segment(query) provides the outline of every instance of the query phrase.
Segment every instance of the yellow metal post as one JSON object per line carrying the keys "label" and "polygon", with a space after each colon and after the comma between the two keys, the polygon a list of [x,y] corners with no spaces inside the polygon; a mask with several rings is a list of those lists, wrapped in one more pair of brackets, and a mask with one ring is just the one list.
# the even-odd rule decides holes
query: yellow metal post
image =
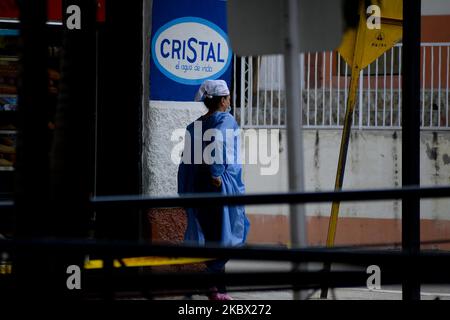
{"label": "yellow metal post", "polygon": [[[360,71],[359,68],[352,68],[352,74],[350,84],[349,98],[348,96],[346,111],[344,125],[341,140],[339,157],[336,175],[334,191],[342,190],[343,181],[345,170],[346,159],[348,148],[349,140],[353,118],[353,113],[355,105],[359,79],[359,75]],[[334,246],[340,202],[336,201],[332,203],[326,246],[330,247]]]}
{"label": "yellow metal post", "polygon": [[[357,29],[348,30],[344,36],[343,42],[338,50],[346,61],[351,67],[351,77],[350,86],[342,135],[335,184],[335,192],[342,189],[349,140],[358,86],[360,71],[374,61],[382,54],[394,46],[396,42],[400,40],[402,35],[402,0],[378,0],[372,2],[380,7],[381,17],[381,29],[369,29],[367,26],[367,19],[365,1],[360,1],[359,13],[360,17],[359,24]],[[338,215],[340,202],[333,202],[332,206],[326,245],[331,248],[334,244],[336,232]]]}
{"label": "yellow metal post", "polygon": [[[344,36],[342,44],[338,50],[345,60],[351,67],[351,75],[350,86],[342,135],[334,190],[338,191],[342,189],[351,128],[358,89],[360,71],[376,60],[379,56],[394,46],[396,42],[400,40],[402,35],[402,0],[378,0],[372,2],[380,7],[382,29],[369,29],[367,25],[367,14],[365,6],[365,1],[360,1],[359,12],[359,24],[357,29],[348,30]],[[335,242],[340,202],[334,201],[332,205],[326,244],[329,247],[333,247]],[[321,298],[327,298],[328,287],[322,287]],[[325,264],[324,271],[327,272],[331,270],[331,264]]]}

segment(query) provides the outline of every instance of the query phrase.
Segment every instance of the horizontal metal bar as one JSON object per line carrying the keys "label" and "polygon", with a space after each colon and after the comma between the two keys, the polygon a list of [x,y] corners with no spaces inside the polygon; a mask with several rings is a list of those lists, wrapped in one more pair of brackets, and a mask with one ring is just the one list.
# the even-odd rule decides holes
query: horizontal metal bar
{"label": "horizontal metal bar", "polygon": [[[303,125],[303,130],[342,130],[343,126],[341,125],[330,125],[332,126],[327,125],[323,126],[321,125],[315,125]],[[383,130],[401,130],[401,126],[383,126],[377,125],[379,126],[363,126],[360,128],[353,128],[359,131],[363,130],[365,131],[372,130],[376,131]],[[276,125],[270,126],[272,125],[258,125],[250,126],[246,125],[242,127],[243,130],[248,129],[286,129],[286,125],[279,125],[281,126]],[[437,131],[446,131],[450,130],[450,127],[443,126],[439,127],[422,126],[420,131],[430,131],[428,130]]]}
{"label": "horizontal metal bar", "polygon": [[[433,47],[446,46],[450,45],[450,42],[421,42],[421,47]],[[395,44],[394,47],[402,47],[403,45],[404,44],[400,42]]]}
{"label": "horizontal metal bar", "polygon": [[[20,24],[20,20],[16,19],[0,19],[0,23],[11,24]],[[48,25],[61,26],[64,24],[60,21],[47,21],[46,24]]]}
{"label": "horizontal metal bar", "polygon": [[[271,286],[284,286],[283,290],[301,290],[318,289],[325,284],[331,288],[366,287],[368,275],[365,271],[333,271],[325,273],[320,271],[270,272],[254,272],[212,273],[195,272],[186,273],[164,272],[141,274],[131,274],[121,273],[116,271],[106,276],[104,272],[86,272],[83,283],[83,294],[97,293],[104,295],[105,291],[105,279],[108,283],[108,290],[116,292],[141,292],[145,295],[150,294],[154,295],[159,291],[165,295],[175,292],[199,294],[212,292],[210,288],[220,283],[227,286],[227,291],[233,292],[235,288],[247,287],[249,290],[237,289],[241,291],[256,291],[252,288],[265,287],[268,291]],[[426,274],[422,271],[416,274],[423,284],[442,284],[450,282],[449,274],[440,269],[439,272],[430,272]],[[400,283],[403,272],[397,269],[391,270],[382,269],[381,285],[390,285]],[[14,288],[2,286],[3,290],[14,290]]]}
{"label": "horizontal metal bar", "polygon": [[[362,131],[360,130],[368,131],[372,130],[376,131],[383,130],[401,130],[401,127],[393,126],[368,126],[364,125],[360,128],[353,128],[353,130]],[[335,126],[319,126],[311,125],[309,126],[303,126],[304,131],[305,130],[342,130],[343,126],[339,125],[340,126],[333,125]]]}
{"label": "horizontal metal bar", "polygon": [[241,127],[243,128],[241,129],[286,129],[286,125],[245,125]]}
{"label": "horizontal metal bar", "polygon": [[21,22],[17,19],[0,19],[0,23],[13,24],[18,24]]}
{"label": "horizontal metal bar", "polygon": [[[193,273],[165,273],[142,275],[113,275],[108,279],[112,289],[116,291],[130,291],[138,289],[159,290],[190,289],[194,291],[200,290],[208,293],[208,289],[218,283],[226,285],[228,290],[233,291],[228,287],[288,285],[292,286],[291,290],[296,289],[316,289],[325,284],[331,288],[358,287],[366,287],[368,275],[365,271],[335,271],[327,273],[319,271],[311,271],[309,272],[250,272],[215,274]],[[417,276],[423,284],[439,284],[450,283],[450,276],[441,269],[440,272],[424,274],[424,272],[417,272]],[[382,270],[381,285],[389,285],[401,283],[403,273],[399,270],[394,271]],[[86,290],[89,291],[95,290],[104,291],[104,276],[99,275],[96,279],[88,276],[86,280]]]}
{"label": "horizontal metal bar", "polygon": [[[433,47],[446,46],[450,45],[450,42],[422,42],[421,45],[422,47],[427,46]],[[399,46],[402,46],[402,43],[400,43]]]}
{"label": "horizontal metal bar", "polygon": [[[319,271],[313,272],[255,272],[216,274],[209,274],[205,277],[204,273],[183,273],[179,274],[173,273],[169,273],[156,275],[146,275],[137,277],[129,276],[122,277],[122,279],[117,277],[114,282],[116,288],[123,290],[139,287],[139,284],[147,283],[152,289],[195,288],[201,288],[205,289],[209,288],[218,282],[222,282],[228,286],[289,285],[300,286],[317,287],[321,283],[329,283],[332,287],[349,286],[364,286],[367,280],[367,273],[360,271],[336,271],[325,274]],[[87,281],[87,289],[89,290],[89,281]],[[99,289],[102,289],[101,283]]]}
{"label": "horizontal metal bar", "polygon": [[170,257],[191,257],[267,261],[288,261],[300,263],[315,262],[339,263],[353,265],[366,266],[374,264],[398,267],[404,264],[418,267],[435,266],[450,266],[450,252],[445,252],[433,250],[423,250],[419,252],[410,252],[398,250],[369,250],[329,248],[299,248],[293,249],[277,248],[266,246],[227,247],[212,245],[202,247],[196,246],[165,244],[151,244],[121,241],[121,242],[110,241],[35,239],[31,240],[0,240],[0,250],[6,252],[24,252],[36,254],[40,256],[64,254],[91,254],[91,257],[116,258],[147,256]]}
{"label": "horizontal metal bar", "polygon": [[14,206],[14,202],[12,201],[0,201],[0,210],[7,209],[9,209]]}
{"label": "horizontal metal bar", "polygon": [[[315,289],[325,284],[329,287],[333,288],[354,287],[362,287],[366,286],[368,276],[365,271],[335,271],[328,273],[317,271],[313,272],[254,272],[215,274],[193,273],[166,273],[142,275],[113,275],[107,279],[111,290],[118,291],[148,290],[151,292],[158,290],[183,290],[201,291],[207,293],[209,289],[219,282],[227,286],[227,289],[233,291],[230,287],[239,287],[246,286],[251,287],[258,286],[291,285],[293,289]],[[104,277],[100,275],[94,278],[87,275],[85,283],[85,291],[104,291]],[[401,280],[401,275],[400,271],[394,272],[384,270],[382,273],[381,285],[398,284]],[[429,276],[423,277],[428,279],[427,283],[449,283],[449,278],[448,274],[439,279],[437,274],[432,274]]]}
{"label": "horizontal metal bar", "polygon": [[286,204],[313,203],[339,201],[362,201],[391,200],[414,197],[421,198],[431,198],[450,197],[450,187],[433,187],[423,188],[412,186],[411,187],[371,190],[332,191],[322,192],[308,192],[268,193],[224,196],[219,194],[197,194],[169,197],[152,197],[135,195],[125,196],[104,196],[93,198],[91,201],[95,208],[99,209],[104,208],[120,209],[143,208],[182,207],[204,207],[226,205],[241,205]]}
{"label": "horizontal metal bar", "polygon": [[[180,196],[164,197],[152,197],[140,195],[104,196],[99,196],[91,199],[91,204],[97,209],[112,209],[117,212],[117,209],[146,208],[187,207],[204,207],[226,205],[249,205],[278,204],[317,203],[323,202],[340,201],[373,201],[392,200],[415,197],[420,198],[441,198],[450,197],[450,187],[430,187],[422,188],[415,186],[410,187],[386,189],[364,190],[312,192],[265,193],[236,195],[223,195],[214,193],[194,194]],[[13,204],[9,201],[4,202],[0,202],[0,209],[13,209]]]}

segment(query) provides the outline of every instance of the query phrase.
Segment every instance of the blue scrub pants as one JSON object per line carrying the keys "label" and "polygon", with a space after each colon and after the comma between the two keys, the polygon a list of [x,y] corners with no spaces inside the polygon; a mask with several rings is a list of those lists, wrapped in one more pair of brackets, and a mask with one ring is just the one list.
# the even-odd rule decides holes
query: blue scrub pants
{"label": "blue scrub pants", "polygon": [[[200,208],[197,213],[197,218],[202,229],[204,236],[205,240],[205,244],[219,244],[221,240],[222,236],[222,223],[223,207],[221,206],[214,207]],[[206,262],[206,273],[216,273],[221,274],[225,273],[225,265],[228,261],[228,259],[218,259]],[[217,283],[216,286],[220,293],[226,293],[226,288],[223,283]]]}

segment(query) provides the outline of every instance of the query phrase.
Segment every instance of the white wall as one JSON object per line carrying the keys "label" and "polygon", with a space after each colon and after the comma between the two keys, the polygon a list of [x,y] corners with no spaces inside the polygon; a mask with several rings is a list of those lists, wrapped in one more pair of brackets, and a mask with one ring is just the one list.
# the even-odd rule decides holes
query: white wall
{"label": "white wall", "polygon": [[[382,188],[401,187],[401,133],[383,130],[373,131],[354,131],[351,135],[343,189]],[[337,130],[304,130],[305,164],[305,188],[309,191],[321,191],[333,190],[341,136],[341,132]],[[422,186],[445,185],[450,184],[450,133],[441,133],[433,136],[433,132],[421,132],[421,182]],[[286,131],[281,131],[280,172],[275,176],[260,176],[259,165],[244,165],[244,180],[246,184],[247,192],[279,192],[288,190],[287,176]],[[346,203],[341,205],[340,216],[345,217],[386,218],[401,218],[401,202],[397,201]],[[450,200],[426,200],[421,203],[422,218],[450,220]],[[272,214],[288,214],[288,206],[247,206],[247,213]],[[329,216],[331,204],[312,204],[307,206],[307,214],[311,216]]]}
{"label": "white wall", "polygon": [[[171,141],[172,132],[176,129],[182,129],[207,111],[201,103],[183,102],[167,102],[151,101],[146,114],[143,158],[144,164],[144,193],[155,196],[175,195],[177,188],[177,165],[172,162],[171,153],[176,143]],[[401,187],[401,133],[386,130],[372,131],[355,131],[351,135],[344,182],[344,189]],[[304,130],[305,180],[306,190],[333,190],[341,134],[339,130]],[[441,132],[437,135],[430,132],[421,132],[421,182],[423,186],[438,185],[448,185],[450,181],[450,132]],[[261,165],[244,164],[243,178],[246,184],[247,193],[266,192],[282,192],[288,190],[287,175],[286,132],[281,129],[279,152],[280,165],[277,175],[267,176],[261,175]],[[398,200],[381,202],[342,204],[339,216],[348,217],[387,218],[401,218],[401,204]],[[421,203],[423,218],[450,220],[450,200],[426,200]],[[271,206],[248,206],[246,212],[251,213],[288,215],[288,208],[285,204]],[[317,216],[329,216],[330,205],[307,204],[307,214]],[[245,156],[245,149],[241,152]]]}
{"label": "white wall", "polygon": [[177,191],[177,165],[171,161],[171,153],[175,143],[171,141],[171,136],[174,130],[179,129],[183,129],[207,111],[203,103],[189,102],[150,101],[149,107],[145,115],[144,128],[143,167],[143,185],[144,194],[155,196],[172,195],[176,195]]}
{"label": "white wall", "polygon": [[450,1],[448,0],[422,0],[421,5],[422,3],[422,15],[450,15]]}

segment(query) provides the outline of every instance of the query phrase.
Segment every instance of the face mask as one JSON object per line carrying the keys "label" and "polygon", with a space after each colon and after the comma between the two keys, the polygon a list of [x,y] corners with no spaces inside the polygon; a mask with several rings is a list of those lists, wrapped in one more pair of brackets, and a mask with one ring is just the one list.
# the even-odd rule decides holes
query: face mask
{"label": "face mask", "polygon": [[227,113],[231,112],[232,108],[231,106],[228,106],[225,112],[229,112]]}

